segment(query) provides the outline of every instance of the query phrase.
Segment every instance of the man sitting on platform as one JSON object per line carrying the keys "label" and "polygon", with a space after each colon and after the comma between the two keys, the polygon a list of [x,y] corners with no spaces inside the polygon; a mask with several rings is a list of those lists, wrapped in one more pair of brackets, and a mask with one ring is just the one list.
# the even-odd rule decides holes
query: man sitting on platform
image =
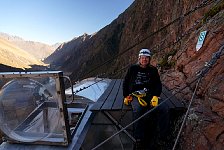
{"label": "man sitting on platform", "polygon": [[[162,89],[162,85],[160,79],[157,68],[151,65],[150,66],[150,62],[152,54],[149,49],[141,49],[139,53],[138,63],[131,66],[128,70],[123,83],[123,89],[124,103],[127,105],[131,103],[133,110],[133,120],[135,120],[142,116],[145,113],[151,109],[159,104],[159,97],[161,93]],[[166,137],[169,123],[169,111],[168,106],[162,103],[156,110],[134,123],[134,131],[133,133],[136,140],[135,149],[157,149],[158,147],[157,142]],[[158,139],[160,140],[155,140]]]}

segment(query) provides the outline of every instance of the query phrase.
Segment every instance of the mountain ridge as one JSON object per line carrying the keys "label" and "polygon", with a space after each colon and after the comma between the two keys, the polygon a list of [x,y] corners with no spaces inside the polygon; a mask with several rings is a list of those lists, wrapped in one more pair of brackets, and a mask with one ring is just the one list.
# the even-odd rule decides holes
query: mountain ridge
{"label": "mountain ridge", "polygon": [[34,56],[23,50],[15,46],[4,39],[0,38],[0,64],[1,64],[17,68],[23,68],[21,69],[30,68],[32,67],[30,66],[35,64],[38,65],[43,65],[45,64],[35,58]]}
{"label": "mountain ridge", "polygon": [[[128,65],[136,63],[138,59],[138,51],[142,48],[148,48],[152,50],[154,54],[151,61],[152,65],[157,66],[160,71],[162,83],[174,93],[186,85],[186,88],[177,94],[178,98],[188,104],[194,91],[195,83],[191,84],[192,78],[196,76],[196,73],[204,67],[205,62],[212,58],[212,54],[218,50],[224,43],[223,39],[224,35],[223,29],[224,27],[224,0],[179,1],[171,0],[156,0],[152,1],[144,0],[135,0],[131,6],[116,19],[99,31],[91,38],[80,44],[76,50],[71,52],[68,59],[64,60],[63,58],[59,59],[61,64],[59,69],[72,72],[70,76],[73,82],[89,77],[104,75],[103,77],[116,78],[111,75],[121,69],[118,79],[123,77]],[[224,98],[222,93],[224,93],[224,74],[223,65],[224,59],[222,56],[206,75],[203,79],[197,92],[195,100],[192,105],[182,136],[180,145],[180,149],[189,150],[193,148],[201,150],[208,149],[222,149],[224,146],[224,124],[223,120],[224,114]],[[196,52],[196,43],[201,31],[208,31],[207,35],[202,48]]]}
{"label": "mountain ridge", "polygon": [[[55,51],[44,60],[45,63],[51,64],[51,68],[52,67],[55,69],[59,68],[62,64],[61,62],[66,61],[71,55],[69,54],[73,53],[78,46],[82,43],[89,39],[93,36],[95,35],[89,35],[85,33],[84,34],[78,37],[73,38],[71,41],[65,42],[60,45]],[[63,59],[63,60],[60,59],[64,58]],[[57,66],[56,68],[54,67]]]}
{"label": "mountain ridge", "polygon": [[0,37],[8,41],[21,49],[25,50],[26,51],[35,57],[40,60],[42,59],[42,60],[44,59],[52,53],[53,53],[58,46],[62,44],[60,43],[56,43],[53,45],[49,45],[44,43],[32,41],[27,41],[22,38],[18,36],[14,36],[6,33],[0,32]]}
{"label": "mountain ridge", "polygon": [[[133,4],[108,25],[103,28],[93,36],[86,38],[80,38],[80,42],[76,43],[77,38],[63,44],[57,50],[51,57],[45,60],[53,64],[55,68],[71,73],[70,76],[73,82],[89,77],[123,78],[128,66],[137,62],[138,58],[138,53],[141,48],[150,48],[154,54],[151,61],[152,65],[157,66],[164,86],[168,87],[174,94],[184,87],[187,87],[176,94],[177,98],[187,104],[189,104],[195,89],[196,83],[192,81],[206,64],[212,58],[214,53],[224,44],[224,31],[224,0],[179,1],[171,0],[156,0],[152,1],[144,0],[135,0]],[[209,69],[208,73],[204,75],[194,96],[193,102],[181,135],[178,149],[191,150],[191,149],[206,150],[221,150],[224,146],[224,124],[223,120],[224,116],[224,73],[223,66],[224,58],[222,54],[215,65]],[[196,44],[201,31],[208,31],[202,48],[196,51]]]}

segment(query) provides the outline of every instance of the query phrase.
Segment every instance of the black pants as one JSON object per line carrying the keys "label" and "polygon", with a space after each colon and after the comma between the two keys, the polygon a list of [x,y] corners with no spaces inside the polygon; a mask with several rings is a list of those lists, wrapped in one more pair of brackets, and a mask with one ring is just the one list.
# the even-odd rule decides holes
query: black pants
{"label": "black pants", "polygon": [[[154,110],[141,119],[139,120],[133,125],[134,129],[133,133],[136,140],[140,141],[144,145],[145,149],[156,149],[158,142],[162,140],[165,140],[170,129],[169,115],[169,108],[164,102],[163,104],[159,106]],[[147,107],[144,107],[140,105],[137,99],[138,98],[134,98],[132,102],[133,114],[133,121],[140,117],[151,109],[150,103],[151,97],[149,97],[147,103],[148,103]]]}

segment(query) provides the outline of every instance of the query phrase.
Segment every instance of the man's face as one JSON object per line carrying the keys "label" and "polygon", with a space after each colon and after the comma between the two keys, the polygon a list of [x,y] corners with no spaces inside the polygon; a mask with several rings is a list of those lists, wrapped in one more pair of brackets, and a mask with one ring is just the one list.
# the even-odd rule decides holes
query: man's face
{"label": "man's face", "polygon": [[150,57],[148,56],[140,56],[139,61],[139,62],[142,67],[146,67],[150,62]]}

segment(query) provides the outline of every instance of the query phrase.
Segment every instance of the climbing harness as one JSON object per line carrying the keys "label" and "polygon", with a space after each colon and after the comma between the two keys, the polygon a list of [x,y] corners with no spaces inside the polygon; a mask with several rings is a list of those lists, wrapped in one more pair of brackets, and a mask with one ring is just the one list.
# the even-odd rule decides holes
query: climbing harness
{"label": "climbing harness", "polygon": [[146,107],[147,105],[147,101],[146,103],[144,99],[141,99],[146,96],[146,94],[145,90],[139,90],[141,91],[136,91],[131,94],[132,95],[136,97],[138,101],[141,106]]}
{"label": "climbing harness", "polygon": [[[209,5],[215,1],[211,1],[206,0],[202,2],[202,4],[196,7],[188,12],[177,18],[172,21],[163,27],[156,31],[150,34],[145,38],[139,41],[138,42],[122,52],[114,56],[110,59],[106,61],[102,64],[97,66],[88,72],[87,71],[87,75],[93,72],[102,66],[111,62],[118,57],[129,51],[134,47],[145,41],[147,39],[160,32],[169,26],[173,24],[179,20],[182,19],[187,16],[199,9],[208,5]],[[212,63],[207,63],[207,68],[200,70],[202,71],[198,74],[199,76],[187,85],[184,87],[175,92],[173,95],[167,98],[157,106],[161,105],[172,97],[176,95],[178,93],[183,90],[191,84],[193,83],[203,76],[204,76],[204,74],[208,72],[208,71],[211,67]],[[154,108],[150,110],[143,115],[139,117],[139,118],[135,120],[107,139],[92,149],[96,149],[108,141],[112,138],[120,133],[125,130],[133,124],[135,123],[147,115],[151,112],[155,110],[158,107],[154,107]],[[200,22],[200,20],[197,20],[194,25],[190,28],[186,34],[183,34],[179,37],[172,43],[168,44],[164,49],[170,46],[174,45],[179,42],[182,38],[190,33]],[[141,96],[138,100],[140,99],[140,102],[143,102],[143,105],[145,101],[141,101],[143,100]],[[81,90],[75,92],[73,93],[77,93],[85,89],[79,89]],[[124,67],[122,70],[126,68],[128,67]],[[114,74],[118,73],[116,72],[112,73]],[[157,48],[157,45],[156,46]]]}
{"label": "climbing harness", "polygon": [[[209,1],[210,0],[206,0],[201,3],[201,4],[197,6],[193,9],[186,13],[181,16],[180,16],[169,23],[156,31],[150,34],[145,38],[141,40],[137,43],[128,48],[121,53],[118,54],[112,57],[112,58],[97,66],[87,73],[88,74],[92,73],[93,72],[99,68],[109,63],[115,59],[116,58],[128,52],[133,48],[143,42],[147,39],[151,37],[156,34],[157,34],[165,29],[179,20],[184,18],[185,17],[186,17],[197,10],[213,3],[214,1],[215,0]],[[204,17],[203,18],[196,20],[192,27],[184,34],[183,34],[177,38],[174,42],[172,42],[165,47],[161,49],[160,47],[160,50],[160,51],[169,47],[173,45],[175,45],[185,36],[189,35],[198,24],[202,22],[201,21]],[[120,72],[121,72],[130,66],[129,64],[121,69],[115,72],[113,72],[109,74],[106,75],[110,76],[108,75],[114,75]],[[74,95],[81,91],[85,89],[85,88],[84,88],[81,89],[74,92]],[[162,42],[161,43],[153,47],[152,48],[152,49],[156,49],[156,47],[159,47],[159,46]],[[105,73],[103,73],[96,76],[102,76],[107,74]],[[87,88],[91,87],[91,85],[87,87],[85,87]],[[102,80],[104,80],[103,78]]]}
{"label": "climbing harness", "polygon": [[147,102],[142,98],[145,97],[146,97],[146,91],[148,90],[144,89],[142,90],[136,91],[132,93],[126,97],[124,99],[124,104],[126,105],[130,105],[133,100],[133,97],[136,97],[138,101],[141,106],[146,107],[147,106]]}
{"label": "climbing harness", "polygon": [[[198,85],[202,78],[216,62],[223,54],[224,56],[224,45],[222,45],[220,49],[215,53],[213,53],[212,59],[207,63],[206,64],[201,70],[197,76],[197,78],[190,82],[189,85],[187,85],[177,91],[171,96],[170,96],[163,101],[156,107],[154,107],[138,118],[134,120],[134,121],[130,123],[126,126],[102,142],[93,148],[92,150],[95,150],[117,135],[119,134],[138,121],[146,116],[156,109],[161,105],[174,96],[178,93],[182,91],[186,88],[193,83],[198,80],[197,87],[196,85],[195,92],[198,86]],[[179,135],[176,140],[172,150],[175,150],[175,147],[180,136],[181,132],[183,128],[184,127],[182,127],[178,135]],[[191,102],[193,99],[195,94],[192,95]],[[185,122],[182,122],[182,126],[183,126]],[[190,105],[189,104],[188,109],[190,109]],[[188,111],[185,116],[187,116]]]}

